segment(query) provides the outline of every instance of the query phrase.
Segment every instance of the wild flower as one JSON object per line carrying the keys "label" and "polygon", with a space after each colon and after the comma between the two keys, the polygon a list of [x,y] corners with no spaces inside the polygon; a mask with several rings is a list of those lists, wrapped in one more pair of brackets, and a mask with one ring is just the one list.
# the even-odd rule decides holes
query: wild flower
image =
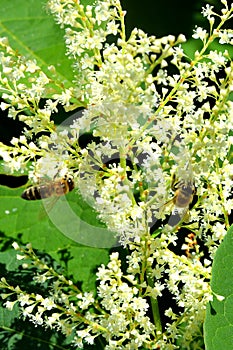
{"label": "wild flower", "polygon": [[[21,251],[17,259],[26,261],[24,268],[36,267],[39,271],[34,278],[37,284],[51,283],[48,295],[29,293],[2,278],[0,286],[15,296],[15,301],[6,301],[5,306],[10,309],[18,302],[23,316],[35,323],[60,330],[66,337],[73,333],[73,345],[82,349],[84,343],[94,344],[97,337],[103,336],[107,349],[176,349],[178,343],[187,348],[190,341],[200,334],[207,302],[213,299],[210,286],[211,268],[210,261],[229,227],[229,216],[232,206],[232,143],[233,105],[229,98],[233,88],[233,65],[228,51],[221,52],[211,49],[211,43],[215,40],[222,44],[232,44],[232,31],[226,28],[227,19],[232,18],[233,6],[228,7],[226,0],[222,0],[223,8],[221,15],[214,12],[213,6],[208,5],[201,11],[210,23],[209,31],[200,27],[194,29],[193,38],[202,41],[202,48],[196,51],[193,58],[187,57],[181,45],[185,40],[184,35],[157,38],[135,28],[126,39],[124,19],[125,14],[118,0],[96,1],[93,6],[70,0],[49,0],[46,5],[58,24],[65,29],[65,40],[68,56],[74,59],[75,82],[72,86],[53,79],[54,66],[43,72],[36,62],[27,60],[10,47],[6,38],[0,39],[0,82],[2,97],[1,110],[8,110],[8,117],[24,121],[25,127],[21,136],[11,140],[11,145],[0,144],[0,154],[4,162],[12,172],[22,169],[32,161],[29,175],[31,180],[71,175],[81,196],[96,210],[100,219],[110,231],[116,232],[120,243],[128,250],[126,267],[122,267],[118,253],[112,253],[108,265],[99,267],[97,274],[97,296],[90,292],[83,292],[64,276],[59,274],[36,256],[30,245],[23,249],[14,243],[14,249]],[[189,202],[177,224],[164,220],[167,214],[173,218],[180,213],[176,206],[177,191],[183,191],[190,182],[196,190],[196,202],[188,214]],[[84,109],[79,117],[71,120],[67,128],[56,128],[51,118],[61,104],[67,112],[80,106]],[[191,215],[186,226],[199,240],[186,239],[181,256],[175,253],[180,225],[185,226],[186,217]],[[165,309],[164,313],[168,320],[162,327],[159,312],[158,300],[167,291],[177,306]],[[94,139],[83,148],[79,143],[80,136],[91,131]],[[174,193],[171,189],[173,173],[185,183]],[[208,248],[209,258],[203,261],[203,245]],[[44,96],[49,96],[43,106],[39,103]],[[115,41],[109,44],[108,35],[114,36]],[[169,73],[171,65],[176,73]]]}

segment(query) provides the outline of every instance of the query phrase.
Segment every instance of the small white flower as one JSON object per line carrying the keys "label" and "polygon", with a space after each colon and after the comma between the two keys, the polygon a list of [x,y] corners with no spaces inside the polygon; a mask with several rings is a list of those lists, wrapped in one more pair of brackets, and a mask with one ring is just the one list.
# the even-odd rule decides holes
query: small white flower
{"label": "small white flower", "polygon": [[14,306],[17,302],[17,300],[15,301],[11,301],[13,302],[7,301],[5,302],[4,305],[6,308],[12,311]]}
{"label": "small white flower", "polygon": [[200,27],[197,27],[197,25],[194,31],[194,34],[191,36],[195,39],[201,39],[203,42],[207,37],[207,31],[204,29]]}
{"label": "small white flower", "polygon": [[49,299],[48,297],[46,298],[45,299],[41,301],[41,305],[43,305],[44,306],[46,310],[51,310],[51,309],[56,307],[56,303],[55,305],[53,298],[50,297]]}
{"label": "small white flower", "polygon": [[20,247],[19,246],[17,242],[13,242],[12,245],[15,250],[19,250]]}
{"label": "small white flower", "polygon": [[16,256],[17,260],[22,260],[26,258],[26,256],[24,255],[17,254]]}
{"label": "small white flower", "polygon": [[213,16],[213,11],[212,11],[214,7],[209,5],[208,3],[205,8],[204,6],[202,9],[202,12],[201,12],[203,16],[208,18],[209,20],[212,14]]}
{"label": "small white flower", "polygon": [[26,64],[26,71],[31,72],[29,73],[34,73],[41,68],[38,66],[37,67],[36,61],[27,61]]}

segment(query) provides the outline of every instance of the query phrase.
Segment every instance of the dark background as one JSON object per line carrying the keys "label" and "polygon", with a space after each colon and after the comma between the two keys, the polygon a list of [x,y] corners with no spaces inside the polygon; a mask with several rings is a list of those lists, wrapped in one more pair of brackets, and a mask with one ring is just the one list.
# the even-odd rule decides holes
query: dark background
{"label": "dark background", "polygon": [[151,35],[158,37],[170,34],[176,35],[182,33],[191,36],[194,21],[204,1],[180,0],[143,0],[145,1],[137,0],[122,0],[122,6],[127,12],[126,18],[127,32],[128,33],[135,27],[139,28]]}

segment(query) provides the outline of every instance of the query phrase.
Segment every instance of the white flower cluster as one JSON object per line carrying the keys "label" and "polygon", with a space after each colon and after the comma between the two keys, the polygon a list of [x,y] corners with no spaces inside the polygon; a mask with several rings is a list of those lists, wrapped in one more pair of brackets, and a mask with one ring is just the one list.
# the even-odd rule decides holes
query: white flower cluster
{"label": "white flower cluster", "polygon": [[151,323],[147,313],[149,305],[145,299],[139,296],[139,290],[135,285],[137,283],[133,275],[123,275],[119,258],[118,253],[113,253],[110,257],[110,261],[107,266],[108,267],[102,266],[98,271],[97,276],[100,281],[100,284],[98,288],[98,296],[102,299],[101,304],[108,313],[108,317],[104,318],[101,322],[102,326],[109,330],[110,336],[107,337],[109,345],[106,349],[111,349],[115,348],[120,349],[135,349],[140,347],[150,341],[151,337],[155,329],[154,325]]}
{"label": "white flower cluster", "polygon": [[[19,286],[15,287],[8,284],[5,278],[1,278],[0,287],[11,291],[10,295],[16,294],[16,299],[13,301],[6,301],[5,307],[12,310],[14,305],[18,303],[22,311],[22,317],[27,318],[36,325],[41,325],[59,330],[66,336],[69,336],[72,332],[73,325],[77,323],[85,323],[90,325],[90,331],[94,334],[93,339],[100,334],[100,331],[109,332],[94,321],[103,317],[96,314],[91,314],[89,310],[97,305],[92,293],[85,292],[83,293],[74,285],[71,280],[67,280],[63,275],[58,273],[35,255],[29,243],[26,248],[22,248],[15,242],[12,246],[21,253],[17,255],[17,259],[22,261],[22,266],[24,269],[37,268],[38,272],[32,279],[39,285],[49,284],[48,296],[45,297],[39,294],[24,292]],[[82,337],[89,343],[91,343],[90,338],[93,336],[86,331],[85,332],[89,334],[84,337],[81,335],[82,331],[78,329],[75,333],[75,345],[82,344]],[[1,296],[4,300],[10,294],[2,294]]]}
{"label": "white flower cluster", "polygon": [[[128,266],[127,271],[123,273],[118,253],[112,253],[108,265],[99,267],[97,274],[99,285],[97,289],[98,299],[94,299],[93,293],[82,292],[70,281],[50,267],[35,255],[30,244],[25,248],[19,247],[17,243],[12,244],[19,253],[17,257],[22,263],[23,269],[37,268],[38,272],[33,279],[37,284],[49,284],[49,294],[45,297],[40,294],[29,293],[24,291],[18,286],[14,287],[8,284],[5,278],[1,278],[0,287],[11,291],[1,295],[4,300],[15,293],[16,297],[14,301],[6,301],[5,305],[10,311],[17,302],[22,310],[22,315],[36,325],[43,325],[47,327],[55,328],[68,336],[75,327],[73,342],[75,346],[82,348],[84,343],[93,344],[96,337],[101,334],[107,341],[106,349],[137,349],[141,347],[150,348],[160,347],[165,350],[169,345],[173,350],[173,339],[179,340],[186,348],[193,334],[198,334],[204,318],[206,302],[213,299],[208,281],[210,277],[210,266],[203,267],[199,260],[195,259],[191,260],[184,256],[178,257],[168,249],[168,245],[173,241],[173,236],[163,236],[154,240],[149,239],[144,245],[131,245],[132,254],[128,256]],[[169,307],[165,310],[165,315],[172,320],[166,327],[166,331],[163,335],[156,316],[158,310],[156,305],[153,309],[154,325],[148,315],[149,304],[146,298],[150,298],[152,304],[156,302],[157,298],[162,296],[165,286],[173,296],[179,307],[188,310],[178,323],[179,316]],[[178,325],[184,322],[186,327],[181,336]],[[169,272],[164,284],[158,282]],[[179,287],[182,279],[183,288]],[[191,277],[190,269],[193,273]],[[83,324],[87,325],[84,329]]]}
{"label": "white flower cluster", "polygon": [[[76,293],[77,305],[73,305],[58,283],[56,292],[45,299],[38,295],[28,297],[20,290],[15,290],[25,315],[30,317],[32,321],[59,328],[67,335],[71,330],[71,325],[60,316],[59,310],[65,313],[68,309],[73,322],[83,321],[87,326],[76,331],[75,346],[83,347],[82,338],[91,345],[101,332],[108,343],[106,349],[136,349],[142,346],[146,348],[176,349],[175,340],[183,341],[183,347],[188,349],[188,340],[198,333],[204,318],[205,304],[212,298],[209,285],[210,273],[209,260],[201,262],[202,254],[198,241],[188,238],[183,246],[185,255],[178,256],[169,248],[176,245],[179,225],[164,225],[165,214],[173,215],[178,212],[177,197],[182,203],[186,198],[187,183],[196,188],[196,201],[191,211],[191,224],[185,225],[208,249],[210,259],[229,228],[229,215],[233,206],[232,191],[232,144],[233,104],[229,97],[233,89],[233,65],[228,51],[220,52],[211,48],[212,42],[232,44],[232,30],[226,29],[226,21],[232,17],[233,7],[229,8],[226,0],[221,0],[224,7],[220,16],[208,4],[202,11],[209,22],[210,30],[197,27],[192,38],[203,41],[201,49],[196,51],[192,59],[186,57],[180,44],[185,41],[184,36],[157,38],[135,28],[127,40],[125,33],[124,13],[118,0],[98,1],[92,6],[84,6],[77,0],[49,0],[47,6],[66,33],[67,54],[75,60],[76,83],[61,90],[61,85],[57,82],[57,89],[46,102],[44,108],[39,108],[39,103],[53,79],[49,72],[43,73],[35,62],[27,61],[11,49],[4,38],[0,42],[2,49],[0,56],[1,71],[0,80],[3,102],[0,109],[9,109],[9,117],[17,117],[27,125],[22,136],[12,139],[10,147],[0,143],[0,155],[12,171],[22,168],[30,159],[41,158],[32,164],[31,178],[53,177],[67,173],[73,176],[76,185],[83,197],[96,210],[108,229],[118,234],[120,242],[130,249],[127,272],[123,273],[118,255],[114,252],[107,267],[101,266],[97,275],[99,280],[98,295],[101,305],[100,314],[91,314],[89,306],[96,305],[92,294]],[[82,115],[71,120],[67,129],[62,127],[55,129],[50,117],[60,103],[68,110],[78,105],[84,107]],[[181,316],[169,307],[164,313],[171,319],[162,332],[158,314],[157,298],[162,296],[165,289],[173,296],[177,307],[185,311]],[[80,136],[90,131],[94,138],[83,148],[80,143]],[[179,188],[171,191],[173,173],[178,177]],[[148,314],[149,305],[145,298],[151,299],[154,326]],[[185,210],[187,215],[194,193],[190,193]],[[38,282],[43,282],[48,277],[47,272],[36,277]],[[117,40],[110,45],[107,40],[110,34]],[[181,330],[178,326],[182,323],[186,323],[186,330]],[[54,310],[51,316],[46,316],[45,310]],[[170,75],[170,64],[175,70],[175,74]],[[59,305],[58,300],[65,303],[64,310]],[[181,226],[186,218],[180,217],[179,222]],[[78,306],[81,314],[75,319]],[[219,24],[214,28],[216,16]]]}

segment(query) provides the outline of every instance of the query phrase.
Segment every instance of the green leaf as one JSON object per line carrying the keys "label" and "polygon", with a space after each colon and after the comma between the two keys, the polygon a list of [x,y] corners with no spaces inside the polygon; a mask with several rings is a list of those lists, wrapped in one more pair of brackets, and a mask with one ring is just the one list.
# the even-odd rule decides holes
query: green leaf
{"label": "green leaf", "polygon": [[[93,209],[79,197],[75,190],[67,195],[60,198],[51,209],[44,206],[44,201],[26,201],[20,198],[23,188],[11,189],[0,185],[0,229],[16,240],[20,233],[23,244],[32,243],[33,248],[48,252],[55,260],[60,260],[59,252],[64,248],[68,249],[72,257],[68,262],[68,273],[74,276],[74,278],[84,282],[85,289],[93,289],[95,284],[93,272],[97,266],[108,261],[108,250],[101,248],[114,246],[116,242],[114,234],[107,230],[102,223],[98,221],[96,214]],[[47,204],[48,198],[45,202]]]}
{"label": "green leaf", "polygon": [[0,252],[0,258],[1,264],[5,264],[7,270],[9,271],[13,271],[17,269],[21,264],[21,262],[17,259],[16,255],[17,253],[12,247],[12,249],[2,252]]}
{"label": "green leaf", "polygon": [[216,295],[224,296],[224,300],[220,301],[215,295],[213,302],[209,303],[207,309],[206,318],[204,326],[206,350],[233,350],[233,271],[232,267],[233,255],[233,225],[229,230],[223,241],[219,247],[216,253],[213,264],[211,288]]}
{"label": "green leaf", "polygon": [[45,0],[12,0],[10,1],[0,0],[0,37],[4,36],[8,38],[11,46],[21,54],[31,59],[35,59],[42,69],[43,71],[48,72],[48,66],[53,65],[55,66],[57,73],[57,80],[64,82],[69,81],[69,84],[72,84],[73,74],[71,67],[73,62],[65,55],[64,33],[54,21],[53,17],[46,12],[45,4]]}
{"label": "green leaf", "polygon": [[[23,239],[32,243],[37,242],[40,236],[38,249],[46,249],[52,250],[56,247],[60,247],[60,243],[63,232],[63,240],[67,245],[73,242],[92,247],[105,248],[109,248],[116,244],[115,234],[107,230],[104,226],[97,218],[95,211],[86,203],[82,199],[76,192],[76,190],[66,196],[62,196],[55,201],[53,197],[42,201],[26,201],[20,198],[22,192],[22,188],[16,189],[9,189],[0,185],[0,196],[1,200],[0,209],[0,227],[4,228],[5,232],[16,237],[19,232],[23,234]],[[51,237],[57,237],[58,242],[51,242]]]}
{"label": "green leaf", "polygon": [[15,320],[14,319],[19,317],[19,311],[17,306],[15,305],[13,309],[11,310],[5,309],[7,308],[0,307],[0,328],[3,328],[10,327],[11,323]]}

